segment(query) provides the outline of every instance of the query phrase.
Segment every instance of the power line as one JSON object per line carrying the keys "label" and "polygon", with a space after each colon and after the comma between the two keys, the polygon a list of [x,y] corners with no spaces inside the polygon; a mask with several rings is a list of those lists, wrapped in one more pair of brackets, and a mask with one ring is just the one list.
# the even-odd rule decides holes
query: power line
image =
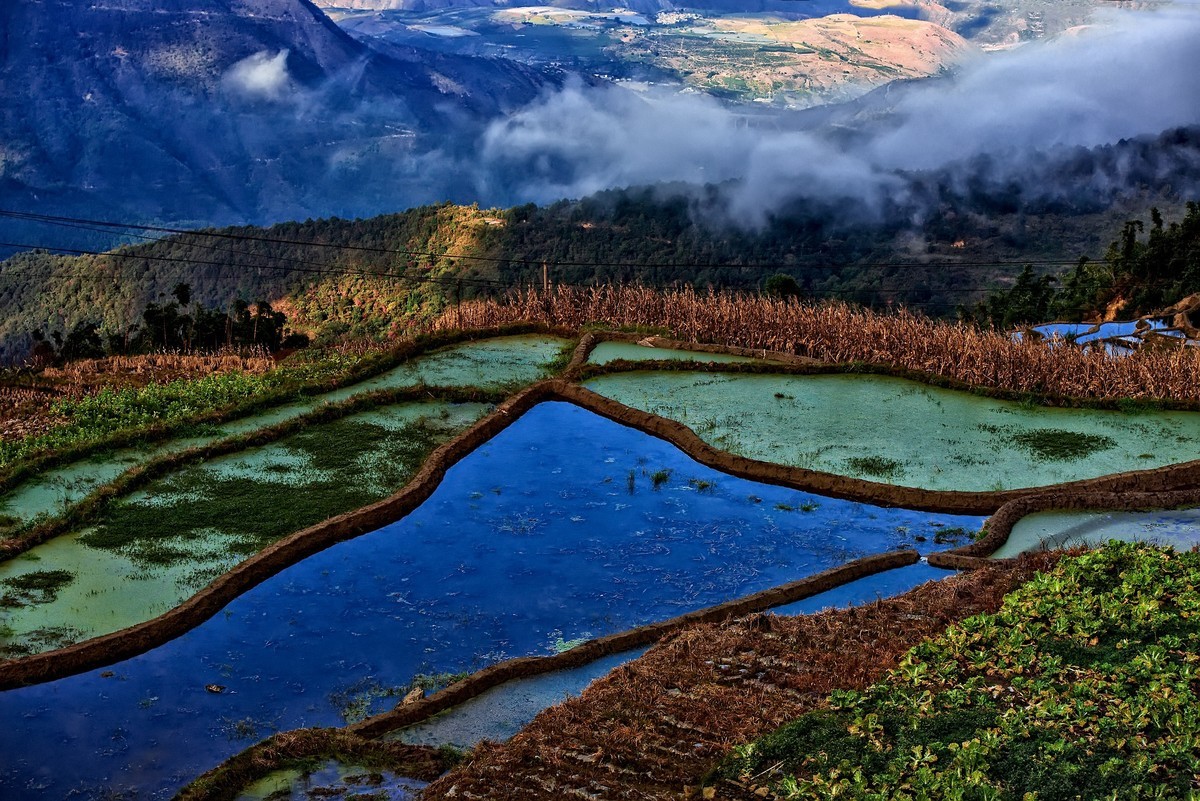
{"label": "power line", "polygon": [[[697,269],[753,267],[762,268],[793,268],[799,265],[779,262],[763,263],[701,262],[590,262],[472,255],[467,254],[327,243],[230,233],[226,231],[194,230],[51,215],[0,209],[0,217],[69,227],[96,226],[103,230],[146,231],[182,236],[204,237],[296,246],[327,248],[337,250],[433,259],[468,260],[500,264],[546,265],[550,267],[595,267],[645,269]],[[852,262],[845,265],[810,265],[833,267],[849,266],[862,267],[1012,267],[1028,265],[1039,266],[1074,266],[1080,259],[1003,260],[897,262]],[[166,237],[154,241],[167,241]]]}
{"label": "power line", "polygon": [[[504,282],[479,278],[447,278],[427,276],[415,276],[403,273],[376,272],[338,268],[239,264],[221,261],[208,261],[175,256],[158,256],[143,254],[108,252],[76,248],[36,245],[0,241],[0,247],[50,251],[75,256],[90,256],[175,263],[206,267],[259,269],[327,275],[333,274],[403,280],[426,283],[436,283],[453,286],[458,284],[496,288],[510,288]],[[24,276],[0,272],[0,278],[10,277],[19,278]]]}

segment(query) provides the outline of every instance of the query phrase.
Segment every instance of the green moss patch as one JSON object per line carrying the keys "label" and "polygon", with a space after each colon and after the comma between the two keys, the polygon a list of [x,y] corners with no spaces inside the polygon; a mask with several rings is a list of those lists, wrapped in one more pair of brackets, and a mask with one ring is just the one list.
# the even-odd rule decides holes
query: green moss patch
{"label": "green moss patch", "polygon": [[868,476],[887,479],[894,478],[902,472],[902,464],[897,460],[879,456],[869,456],[865,457],[853,457],[847,460],[847,466],[852,472]]}
{"label": "green moss patch", "polygon": [[314,427],[265,448],[190,467],[149,485],[144,492],[112,504],[94,529],[79,538],[90,547],[117,550],[144,566],[170,565],[193,558],[194,546],[210,540],[217,532],[231,553],[249,556],[282,537],[333,516],[378,501],[405,485],[434,448],[460,429],[427,417],[396,427],[358,417]]}
{"label": "green moss patch", "polygon": [[55,599],[60,589],[75,579],[75,575],[67,570],[48,570],[27,573],[0,581],[0,607],[18,607],[41,603],[46,603]]}
{"label": "green moss patch", "polygon": [[1111,449],[1117,445],[1116,441],[1110,437],[1102,435],[1088,434],[1057,429],[1042,429],[1014,434],[1011,439],[1017,446],[1030,452],[1036,460],[1049,461],[1063,461],[1081,459],[1103,450]]}
{"label": "green moss patch", "polygon": [[887,679],[862,692],[834,692],[827,710],[815,711],[755,742],[738,748],[718,773],[760,795],[782,798],[1067,800],[1081,798],[1191,798],[1200,761],[1200,553],[1161,550],[1145,545],[1113,542],[1101,550],[1062,560],[1052,573],[1040,575],[1006,598],[1000,612],[968,619],[909,652]]}

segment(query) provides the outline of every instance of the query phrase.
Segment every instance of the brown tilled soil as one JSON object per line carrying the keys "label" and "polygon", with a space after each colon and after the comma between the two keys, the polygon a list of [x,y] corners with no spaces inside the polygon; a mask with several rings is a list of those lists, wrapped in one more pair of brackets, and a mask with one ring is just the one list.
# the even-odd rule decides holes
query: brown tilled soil
{"label": "brown tilled soil", "polygon": [[[881,678],[909,648],[967,616],[998,609],[1005,594],[1058,559],[1054,554],[1040,554],[921,586],[899,597],[851,609],[799,617],[757,615],[722,625],[697,626],[666,639],[641,657],[594,683],[580,697],[544,711],[516,737],[504,744],[481,743],[472,760],[428,786],[423,801],[438,799],[659,799],[698,796],[701,781],[734,745],[747,742],[820,705],[831,690],[862,688]],[[721,786],[716,798],[754,798],[737,787]]]}

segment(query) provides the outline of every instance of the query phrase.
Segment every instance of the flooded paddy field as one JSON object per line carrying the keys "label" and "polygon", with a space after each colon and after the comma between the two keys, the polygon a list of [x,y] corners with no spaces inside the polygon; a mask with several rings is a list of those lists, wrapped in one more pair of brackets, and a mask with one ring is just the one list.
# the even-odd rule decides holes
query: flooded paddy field
{"label": "flooded paddy field", "polygon": [[993,558],[1009,558],[1029,551],[1102,545],[1111,540],[1150,542],[1162,546],[1171,546],[1179,550],[1190,550],[1200,546],[1200,508],[1156,511],[1049,511],[1028,515],[1016,523],[1007,541],[993,554]]}
{"label": "flooded paddy field", "polygon": [[[11,658],[49,650],[135,625],[170,610],[238,563],[278,539],[313,524],[389,496],[406,484],[432,449],[466,429],[490,409],[487,405],[419,402],[383,407],[310,428],[274,443],[186,467],[114,503],[92,527],[54,539],[0,565],[0,656]],[[36,586],[36,591],[16,592],[19,588]]]}
{"label": "flooded paddy field", "polygon": [[251,590],[198,628],[142,656],[63,680],[0,693],[0,715],[22,723],[0,733],[0,785],[7,800],[136,791],[139,798],[163,798],[224,758],[276,730],[341,724],[389,708],[415,686],[434,686],[459,674],[514,656],[553,653],[585,639],[664,619],[813,574],[857,557],[977,529],[983,519],[878,508],[740,480],[703,467],[670,445],[567,404],[543,403],[451,469],[430,500],[403,520],[310,557]]}
{"label": "flooded paddy field", "polygon": [[761,362],[765,360],[739,355],[653,347],[628,342],[606,341],[596,345],[589,354],[588,363],[603,365],[617,360],[636,361],[692,361],[704,363],[748,363]]}
{"label": "flooded paddy field", "polygon": [[246,789],[237,797],[237,801],[285,801],[290,798],[299,801],[327,797],[397,801],[417,801],[420,791],[427,783],[385,770],[376,770],[357,765],[346,765],[331,761],[309,770],[294,769],[275,772]]}
{"label": "flooded paddy field", "polygon": [[569,342],[562,338],[537,335],[521,335],[466,342],[432,351],[370,379],[225,423],[204,427],[199,432],[142,447],[120,448],[42,472],[38,477],[25,482],[0,496],[0,515],[14,518],[18,522],[28,522],[38,517],[57,514],[132,467],[163,456],[276,425],[309,413],[323,404],[339,402],[371,391],[420,385],[501,389],[533,382],[545,376],[546,370]]}
{"label": "flooded paddy field", "polygon": [[[508,682],[427,720],[386,735],[383,739],[415,744],[470,749],[485,739],[495,742],[506,741],[531,722],[538,713],[570,698],[579,696],[593,682],[617,667],[640,657],[648,649],[638,648],[598,659],[582,666]],[[326,788],[317,793],[343,788],[344,797],[352,798],[354,792],[369,792],[380,786],[387,788],[391,799],[408,798],[404,793],[422,784],[410,779],[406,787],[391,789],[399,778],[384,772],[365,771],[357,766],[330,762],[311,773],[293,769],[277,771],[248,787],[239,797],[239,801],[260,801],[274,791],[274,799],[302,801],[314,788]],[[920,563],[869,576],[798,602],[773,609],[772,614],[797,615],[867,603],[901,594],[927,581],[939,580],[954,574]],[[364,775],[378,777],[380,785],[364,788]]]}
{"label": "flooded paddy field", "polygon": [[597,377],[584,383],[587,388],[627,405],[684,423],[712,446],[749,458],[857,478],[931,490],[989,491],[1042,486],[1195,460],[1200,439],[1200,412],[1131,412],[1054,408],[997,400],[887,376],[859,375],[778,376],[646,371]]}

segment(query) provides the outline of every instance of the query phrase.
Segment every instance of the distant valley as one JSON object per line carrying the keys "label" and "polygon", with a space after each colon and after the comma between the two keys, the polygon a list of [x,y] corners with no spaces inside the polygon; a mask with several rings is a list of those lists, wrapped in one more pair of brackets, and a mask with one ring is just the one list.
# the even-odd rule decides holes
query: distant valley
{"label": "distant valley", "polygon": [[491,55],[534,64],[551,64],[582,72],[620,79],[669,82],[731,100],[756,101],[784,108],[801,108],[850,99],[895,80],[929,77],[952,69],[965,58],[1058,34],[1090,20],[1099,4],[1085,0],[1056,4],[1039,0],[1001,0],[991,3],[930,2],[926,0],[764,0],[753,2],[635,0],[623,6],[576,0],[526,6],[513,2],[398,0],[318,0],[334,20],[359,40],[385,49],[389,44],[424,47],[462,54]]}

